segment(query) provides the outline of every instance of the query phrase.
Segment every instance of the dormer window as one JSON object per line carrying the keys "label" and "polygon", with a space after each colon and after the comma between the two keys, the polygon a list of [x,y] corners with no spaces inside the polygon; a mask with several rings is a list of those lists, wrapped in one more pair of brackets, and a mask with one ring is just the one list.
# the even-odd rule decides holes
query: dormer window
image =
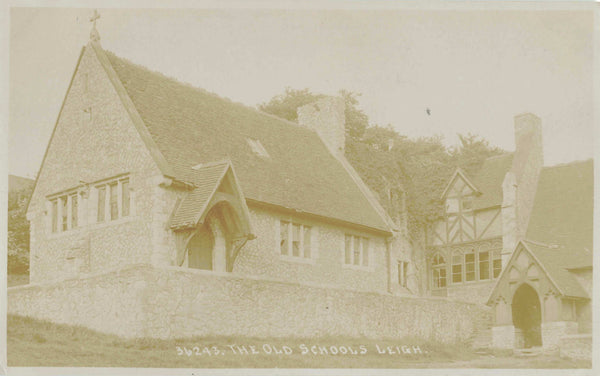
{"label": "dormer window", "polygon": [[247,142],[251,148],[254,153],[261,157],[267,158],[270,156],[259,140],[255,139],[247,138]]}

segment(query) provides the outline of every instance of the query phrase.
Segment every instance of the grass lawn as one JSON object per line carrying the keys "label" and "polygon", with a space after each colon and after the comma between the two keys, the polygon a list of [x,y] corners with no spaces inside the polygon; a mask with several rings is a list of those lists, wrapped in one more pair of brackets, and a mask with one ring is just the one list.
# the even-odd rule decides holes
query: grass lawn
{"label": "grass lawn", "polygon": [[[146,339],[130,340],[89,330],[84,328],[50,323],[9,314],[7,346],[9,366],[137,367],[200,368],[454,368],[591,368],[591,362],[577,362],[555,356],[543,355],[531,358],[517,358],[509,351],[490,351],[477,353],[462,344],[442,345],[414,339],[396,340],[384,340],[337,338],[308,339],[254,338],[236,338],[220,337],[167,340]],[[401,345],[419,346],[421,353],[402,353]],[[332,346],[347,354],[332,354]],[[379,353],[389,346],[393,352]],[[358,354],[349,354],[350,349]],[[322,355],[324,348],[328,353]],[[247,352],[241,350],[241,345]]]}

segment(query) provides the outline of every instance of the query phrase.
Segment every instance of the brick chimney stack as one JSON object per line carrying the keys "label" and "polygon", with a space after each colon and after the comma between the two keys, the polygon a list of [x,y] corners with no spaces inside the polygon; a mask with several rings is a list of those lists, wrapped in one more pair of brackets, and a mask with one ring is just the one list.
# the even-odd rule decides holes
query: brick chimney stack
{"label": "brick chimney stack", "polygon": [[543,164],[543,143],[541,119],[532,113],[524,113],[514,117],[515,151],[511,168],[505,178],[503,185],[503,194],[504,198],[502,207],[503,227],[503,259],[512,253],[517,242],[525,237],[530,216],[533,206],[539,177]]}
{"label": "brick chimney stack", "polygon": [[297,109],[298,119],[299,124],[308,128],[315,130],[333,154],[337,156],[343,156],[345,148],[345,104],[343,98],[337,97],[325,97],[313,103],[301,107]]}

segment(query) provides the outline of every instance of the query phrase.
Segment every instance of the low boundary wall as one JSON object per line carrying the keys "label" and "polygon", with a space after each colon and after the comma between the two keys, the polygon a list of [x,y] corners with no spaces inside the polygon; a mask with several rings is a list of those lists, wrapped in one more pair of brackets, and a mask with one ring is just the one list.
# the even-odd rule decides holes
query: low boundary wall
{"label": "low boundary wall", "polygon": [[194,336],[312,337],[331,336],[390,338],[417,337],[447,343],[472,340],[491,324],[491,311],[480,305],[441,298],[398,296],[311,285],[306,285],[198,270],[142,265],[134,265],[113,272],[43,285],[28,285],[8,288],[8,312],[71,325],[80,325],[100,331],[130,337],[176,338]]}
{"label": "low boundary wall", "polygon": [[592,360],[592,344],[593,340],[591,334],[579,334],[573,335],[563,336],[560,341],[559,345],[560,349],[560,355],[566,357],[577,359]]}

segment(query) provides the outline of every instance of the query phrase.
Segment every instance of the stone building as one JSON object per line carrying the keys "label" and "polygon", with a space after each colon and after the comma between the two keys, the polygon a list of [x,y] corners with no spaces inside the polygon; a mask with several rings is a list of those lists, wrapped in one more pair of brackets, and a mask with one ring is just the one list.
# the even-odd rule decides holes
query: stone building
{"label": "stone building", "polygon": [[532,114],[523,114],[515,117],[515,152],[493,157],[486,159],[476,176],[469,177],[460,168],[453,174],[441,196],[441,200],[445,203],[445,212],[443,216],[428,227],[426,253],[429,289],[433,295],[453,297],[475,302],[484,303],[501,271],[512,253],[518,239],[522,238],[526,230],[535,195],[539,175],[543,168],[542,130],[540,119]]}
{"label": "stone building", "polygon": [[533,114],[523,114],[515,117],[515,152],[486,159],[476,175],[470,178],[459,168],[451,177],[441,197],[445,204],[445,214],[428,226],[426,253],[428,289],[431,295],[446,296],[479,303],[486,303],[494,308],[493,347],[524,347],[560,345],[561,341],[571,335],[591,333],[591,304],[593,197],[593,164],[591,160],[548,167],[543,167],[542,130],[540,119]]}
{"label": "stone building", "polygon": [[377,338],[415,336],[447,342],[474,341],[490,323],[490,310],[478,305],[451,300],[413,296],[418,280],[407,240],[344,157],[344,103],[338,98],[326,98],[298,109],[298,123],[286,121],[179,82],[118,57],[102,48],[95,28],[88,44],[82,49],[40,169],[26,216],[31,224],[31,251],[30,284],[8,289],[8,312],[61,323],[82,326],[127,337],[173,338],[208,335],[263,336],[365,336]]}
{"label": "stone building", "polygon": [[298,110],[298,123],[288,122],[170,79],[129,62],[103,50],[98,41],[91,41],[82,51],[43,161],[27,214],[31,224],[31,281],[35,283],[71,278],[137,263],[200,269],[331,285],[369,291],[393,291],[391,260],[403,258],[393,240],[394,225],[372,194],[343,156],[345,137],[343,100],[328,97]]}
{"label": "stone building", "polygon": [[[37,178],[27,215],[31,225],[30,285],[8,289],[8,312],[64,323],[76,324],[123,336],[171,338],[198,335],[308,336],[329,335],[403,338],[411,335],[451,343],[477,340],[497,315],[492,339],[497,346],[530,345],[537,324],[525,323],[508,306],[540,320],[543,342],[555,343],[566,335],[590,330],[591,265],[584,256],[591,251],[591,161],[559,167],[543,167],[541,121],[528,113],[515,118],[516,152],[487,159],[477,176],[470,177],[460,170],[455,171],[441,197],[447,205],[444,216],[427,227],[426,252],[412,247],[403,220],[392,220],[344,157],[345,130],[344,105],[340,98],[326,98],[298,109],[298,123],[290,122],[165,77],[105,51],[94,28],[90,42],[82,49]],[[546,226],[561,224],[560,218],[548,223],[544,218],[570,212],[572,199],[579,201],[573,224],[563,228],[571,237],[551,238],[564,232]],[[562,186],[551,179],[570,182],[583,190],[575,196],[551,191]],[[547,299],[535,308],[518,306],[536,294]],[[424,278],[427,282],[426,296],[417,296]],[[577,252],[579,263],[560,261]],[[589,232],[571,232],[576,223]]]}
{"label": "stone building", "polygon": [[493,333],[493,346],[515,348],[539,346],[550,347],[558,346],[562,349],[569,347],[591,347],[592,318],[593,216],[593,164],[591,160],[543,168],[539,180],[526,234],[518,243],[487,300],[487,304],[493,307],[495,314]]}

